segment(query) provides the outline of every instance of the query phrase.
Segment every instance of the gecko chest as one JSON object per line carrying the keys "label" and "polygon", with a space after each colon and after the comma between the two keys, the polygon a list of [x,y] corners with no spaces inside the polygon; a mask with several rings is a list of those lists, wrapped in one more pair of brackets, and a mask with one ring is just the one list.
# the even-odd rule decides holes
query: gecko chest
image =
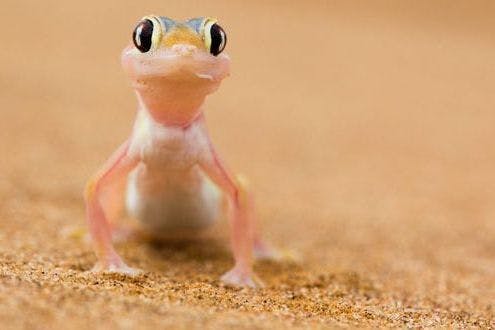
{"label": "gecko chest", "polygon": [[184,128],[176,127],[160,127],[152,126],[141,146],[140,156],[142,162],[150,168],[165,170],[183,170],[194,166],[199,160],[204,149],[205,142],[197,128],[193,127]]}
{"label": "gecko chest", "polygon": [[126,198],[127,209],[131,215],[153,230],[169,232],[174,229],[197,229],[202,228],[213,222],[217,218],[220,196],[218,190],[208,179],[199,166],[195,166],[208,152],[208,140],[201,126],[193,124],[187,128],[163,126],[150,121],[145,122],[141,121],[135,127],[129,152],[138,153],[141,163],[129,174]]}

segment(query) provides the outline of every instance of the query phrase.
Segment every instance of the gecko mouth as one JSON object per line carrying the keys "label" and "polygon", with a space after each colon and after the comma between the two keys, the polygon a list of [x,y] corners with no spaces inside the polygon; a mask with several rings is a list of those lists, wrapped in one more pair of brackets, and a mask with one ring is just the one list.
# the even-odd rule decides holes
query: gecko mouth
{"label": "gecko mouth", "polygon": [[229,75],[229,68],[230,60],[227,54],[221,54],[217,56],[213,56],[203,51],[199,51],[183,45],[176,46],[183,46],[172,49],[157,50],[151,53],[141,54],[132,47],[125,48],[122,54],[122,63],[125,70],[129,75],[133,79],[143,80],[157,78],[164,78],[177,81],[186,81],[197,80],[207,82],[219,82]]}

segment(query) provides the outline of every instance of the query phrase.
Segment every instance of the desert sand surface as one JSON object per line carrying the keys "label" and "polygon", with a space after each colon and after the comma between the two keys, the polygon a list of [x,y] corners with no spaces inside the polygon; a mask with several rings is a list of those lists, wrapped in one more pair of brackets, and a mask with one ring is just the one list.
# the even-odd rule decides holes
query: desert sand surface
{"label": "desert sand surface", "polygon": [[[1,13],[3,30],[0,63],[0,320],[1,329],[260,328],[391,327],[495,327],[495,26],[493,1],[187,1],[2,1]],[[300,253],[302,263],[256,263],[255,270],[267,285],[262,289],[235,289],[222,286],[218,279],[232,265],[227,223],[221,222],[211,235],[197,240],[150,242],[134,239],[116,247],[130,265],[145,270],[139,277],[88,274],[96,259],[88,242],[72,233],[85,226],[82,193],[85,182],[130,132],[136,108],[135,96],[120,66],[119,55],[139,18],[150,13],[183,19],[198,16],[217,16],[230,37],[226,52],[232,57],[232,75],[206,103],[206,114],[212,137],[231,168],[248,176],[256,193],[257,211],[266,236],[276,245]]]}

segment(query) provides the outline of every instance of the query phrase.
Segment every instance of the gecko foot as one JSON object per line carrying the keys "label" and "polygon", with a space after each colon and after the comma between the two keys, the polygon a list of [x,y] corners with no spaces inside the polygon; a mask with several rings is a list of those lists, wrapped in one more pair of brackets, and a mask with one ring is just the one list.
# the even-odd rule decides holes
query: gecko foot
{"label": "gecko foot", "polygon": [[123,261],[119,260],[120,261],[109,263],[104,265],[100,262],[97,262],[94,267],[89,271],[92,273],[115,273],[130,276],[132,277],[140,275],[142,272],[142,270],[130,267],[126,265]]}
{"label": "gecko foot", "polygon": [[263,283],[255,274],[251,272],[247,272],[239,268],[235,267],[221,277],[221,281],[228,286],[243,287],[259,288],[264,287]]}

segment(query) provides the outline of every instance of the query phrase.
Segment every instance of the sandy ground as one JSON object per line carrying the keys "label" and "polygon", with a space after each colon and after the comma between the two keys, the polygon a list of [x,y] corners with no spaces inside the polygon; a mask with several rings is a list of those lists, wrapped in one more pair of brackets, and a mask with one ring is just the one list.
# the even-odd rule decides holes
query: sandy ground
{"label": "sandy ground", "polygon": [[[456,326],[495,327],[495,172],[495,26],[493,1],[352,1],[270,2],[212,1],[208,4],[188,1],[89,1],[64,3],[57,1],[2,1],[2,46],[0,50],[0,200],[0,323],[2,328],[127,328],[169,326],[180,328],[286,328],[344,326]],[[229,35],[228,52],[233,60],[232,75],[207,103],[207,115],[212,135],[230,166],[250,176],[257,195],[257,209],[267,236],[276,244],[304,255],[303,264],[258,263],[255,269],[267,286],[260,290],[224,288],[217,279],[232,265],[225,222],[210,237],[195,241],[149,243],[136,240],[117,246],[129,264],[147,271],[137,278],[87,274],[96,259],[87,243],[68,234],[85,223],[81,192],[86,180],[130,131],[136,103],[117,59],[140,15],[156,13],[181,18],[204,15],[218,16]]]}

